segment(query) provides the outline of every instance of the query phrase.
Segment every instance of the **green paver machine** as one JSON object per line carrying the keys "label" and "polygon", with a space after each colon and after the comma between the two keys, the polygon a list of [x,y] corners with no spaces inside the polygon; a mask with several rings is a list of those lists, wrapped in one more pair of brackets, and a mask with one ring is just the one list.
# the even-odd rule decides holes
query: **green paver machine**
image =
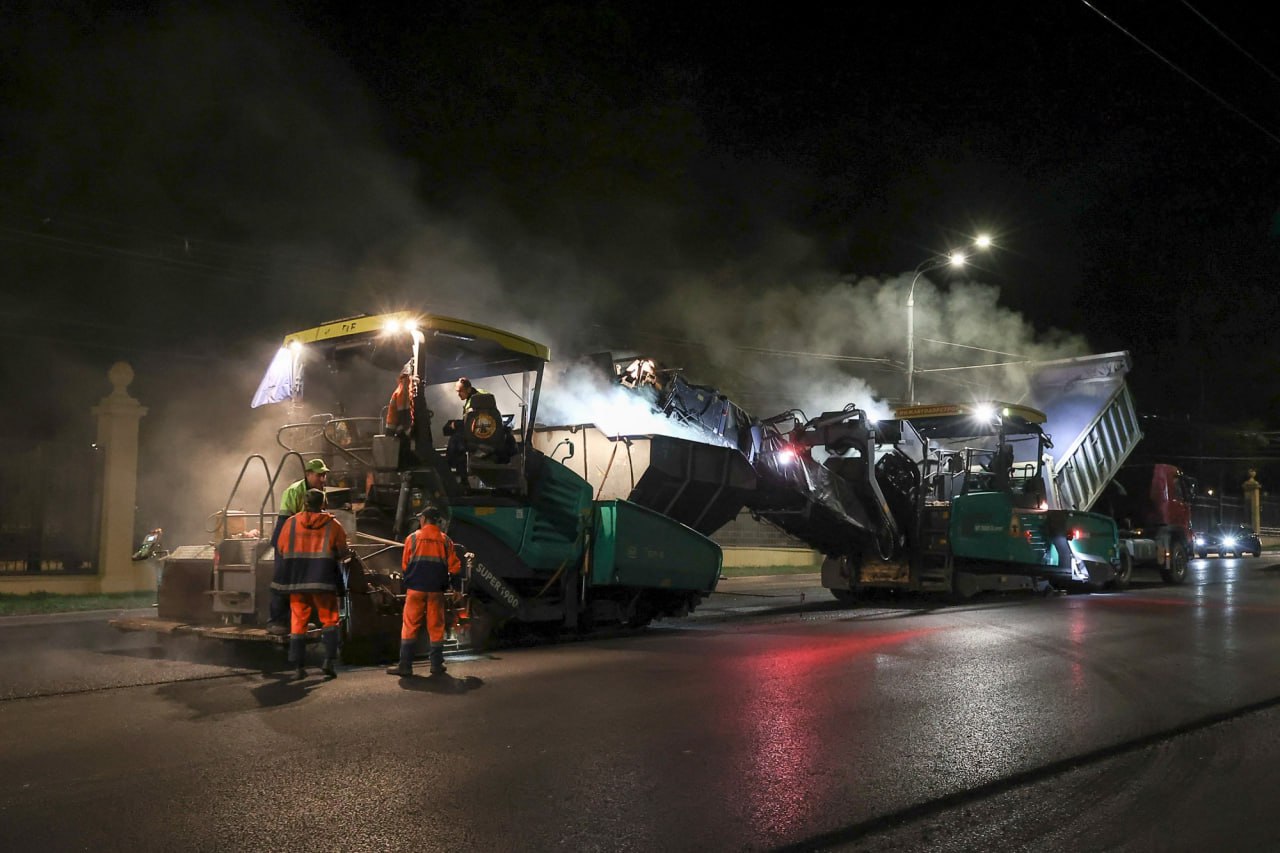
{"label": "green paver machine", "polygon": [[[655,617],[686,614],[714,589],[721,569],[721,549],[709,539],[664,514],[624,499],[597,500],[590,483],[534,447],[533,432],[549,351],[546,346],[509,332],[457,318],[399,312],[342,319],[286,336],[252,403],[287,408],[289,416],[276,435],[283,452],[274,466],[260,453],[247,458],[218,519],[212,544],[177,547],[164,563],[157,620],[121,620],[120,628],[192,633],[227,639],[264,640],[274,556],[270,543],[278,497],[289,482],[302,476],[304,460],[323,458],[329,468],[329,506],[347,530],[355,553],[347,563],[348,592],[343,601],[343,656],[350,660],[389,656],[398,641],[403,598],[400,581],[401,542],[416,523],[415,512],[430,500],[448,511],[448,533],[466,557],[463,591],[452,597],[452,641],[478,647],[503,630],[529,628],[552,632],[603,625],[642,626]],[[464,417],[441,422],[429,406],[433,387],[448,394],[461,376],[499,393],[481,393]]]}
{"label": "green paver machine", "polygon": [[947,591],[965,595],[984,589],[1027,589],[1076,586],[1098,589],[1111,582],[1121,561],[1115,521],[1104,515],[1070,509],[1051,508],[1046,496],[1050,473],[1044,461],[1051,442],[1041,427],[1046,415],[1028,407],[998,402],[909,406],[896,410],[894,420],[879,424],[879,434],[886,437],[877,448],[877,456],[895,452],[915,461],[919,474],[911,488],[911,500],[894,503],[903,539],[893,556],[854,554],[828,556],[823,567],[823,583],[839,599],[852,599],[862,590],[878,587]]}

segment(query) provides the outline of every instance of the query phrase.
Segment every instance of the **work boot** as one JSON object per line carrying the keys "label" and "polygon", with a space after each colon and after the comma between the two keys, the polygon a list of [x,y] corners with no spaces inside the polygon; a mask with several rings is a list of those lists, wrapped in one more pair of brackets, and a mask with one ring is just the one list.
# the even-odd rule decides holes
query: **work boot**
{"label": "work boot", "polygon": [[444,664],[443,649],[443,644],[438,644],[432,643],[429,655],[430,669],[431,675],[440,675],[446,673],[446,668]]}
{"label": "work boot", "polygon": [[270,593],[267,630],[269,634],[276,636],[283,636],[290,633],[291,611],[290,596],[272,589]]}
{"label": "work boot", "polygon": [[324,658],[322,664],[322,671],[326,678],[336,678],[335,664],[338,653],[339,636],[337,627],[330,627],[322,630],[321,638],[324,649]]}
{"label": "work boot", "polygon": [[303,680],[307,675],[305,668],[306,634],[291,634],[289,641],[288,662],[295,664],[295,678]]}
{"label": "work boot", "polygon": [[412,664],[414,643],[413,639],[408,641],[402,641],[400,648],[400,659],[398,665],[390,667],[386,670],[387,674],[402,677],[411,677],[413,673]]}

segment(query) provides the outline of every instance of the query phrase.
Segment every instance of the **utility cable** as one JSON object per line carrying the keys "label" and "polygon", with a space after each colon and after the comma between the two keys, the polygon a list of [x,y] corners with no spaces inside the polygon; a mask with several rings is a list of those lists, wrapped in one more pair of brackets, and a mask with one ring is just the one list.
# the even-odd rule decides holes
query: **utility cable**
{"label": "utility cable", "polygon": [[[740,345],[731,345],[727,348],[737,351],[797,358],[805,358],[871,365],[893,366],[896,362],[886,357],[866,357],[802,351],[798,351]],[[660,342],[676,344],[710,350],[711,345],[704,341],[699,341],[626,330],[626,333],[639,337]],[[602,326],[595,326],[605,331],[614,332],[621,331]]]}
{"label": "utility cable", "polygon": [[1268,75],[1273,81],[1280,82],[1280,77],[1240,45],[1232,39],[1222,30],[1200,12],[1186,0],[1182,0],[1183,5],[1200,19],[1224,40],[1255,64],[1258,68]]}
{"label": "utility cable", "polygon": [[1080,0],[1083,4],[1174,71],[1211,98],[1221,106],[1232,112],[1276,143],[1280,143],[1280,137],[1272,132],[1217,94],[1120,24],[1097,8],[1090,0]]}
{"label": "utility cable", "polygon": [[1014,358],[1023,359],[1029,359],[1028,356],[975,346],[927,338],[918,338],[918,340],[941,345],[973,350]]}

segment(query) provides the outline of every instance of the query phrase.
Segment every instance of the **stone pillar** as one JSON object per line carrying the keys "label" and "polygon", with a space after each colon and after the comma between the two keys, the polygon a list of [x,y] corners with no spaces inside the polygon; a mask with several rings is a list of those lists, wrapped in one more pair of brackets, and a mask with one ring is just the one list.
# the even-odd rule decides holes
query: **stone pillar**
{"label": "stone pillar", "polygon": [[1261,485],[1256,479],[1256,469],[1249,469],[1249,479],[1242,484],[1246,507],[1249,511],[1252,528],[1256,532],[1260,532],[1260,503]]}
{"label": "stone pillar", "polygon": [[126,362],[116,362],[107,373],[114,390],[91,409],[97,420],[97,443],[104,453],[102,503],[99,551],[99,576],[102,593],[146,590],[154,587],[154,578],[145,563],[133,564],[132,559],[137,486],[139,421],[148,411],[125,390],[135,377],[132,369]]}

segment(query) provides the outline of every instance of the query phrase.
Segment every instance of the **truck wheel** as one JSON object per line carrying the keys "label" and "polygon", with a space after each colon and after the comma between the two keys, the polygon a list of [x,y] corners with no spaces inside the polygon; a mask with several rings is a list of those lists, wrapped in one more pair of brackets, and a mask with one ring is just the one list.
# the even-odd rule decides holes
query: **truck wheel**
{"label": "truck wheel", "polygon": [[1131,582],[1132,568],[1132,559],[1128,551],[1122,550],[1120,554],[1120,563],[1112,580],[1107,586],[1113,590],[1122,591],[1128,588]]}
{"label": "truck wheel", "polygon": [[842,604],[854,604],[857,600],[857,595],[855,591],[850,589],[842,589],[834,588],[829,590],[835,599]]}
{"label": "truck wheel", "polygon": [[1186,581],[1188,572],[1188,561],[1186,549],[1181,543],[1175,543],[1171,546],[1168,560],[1166,566],[1161,570],[1162,578],[1166,584],[1181,584]]}

